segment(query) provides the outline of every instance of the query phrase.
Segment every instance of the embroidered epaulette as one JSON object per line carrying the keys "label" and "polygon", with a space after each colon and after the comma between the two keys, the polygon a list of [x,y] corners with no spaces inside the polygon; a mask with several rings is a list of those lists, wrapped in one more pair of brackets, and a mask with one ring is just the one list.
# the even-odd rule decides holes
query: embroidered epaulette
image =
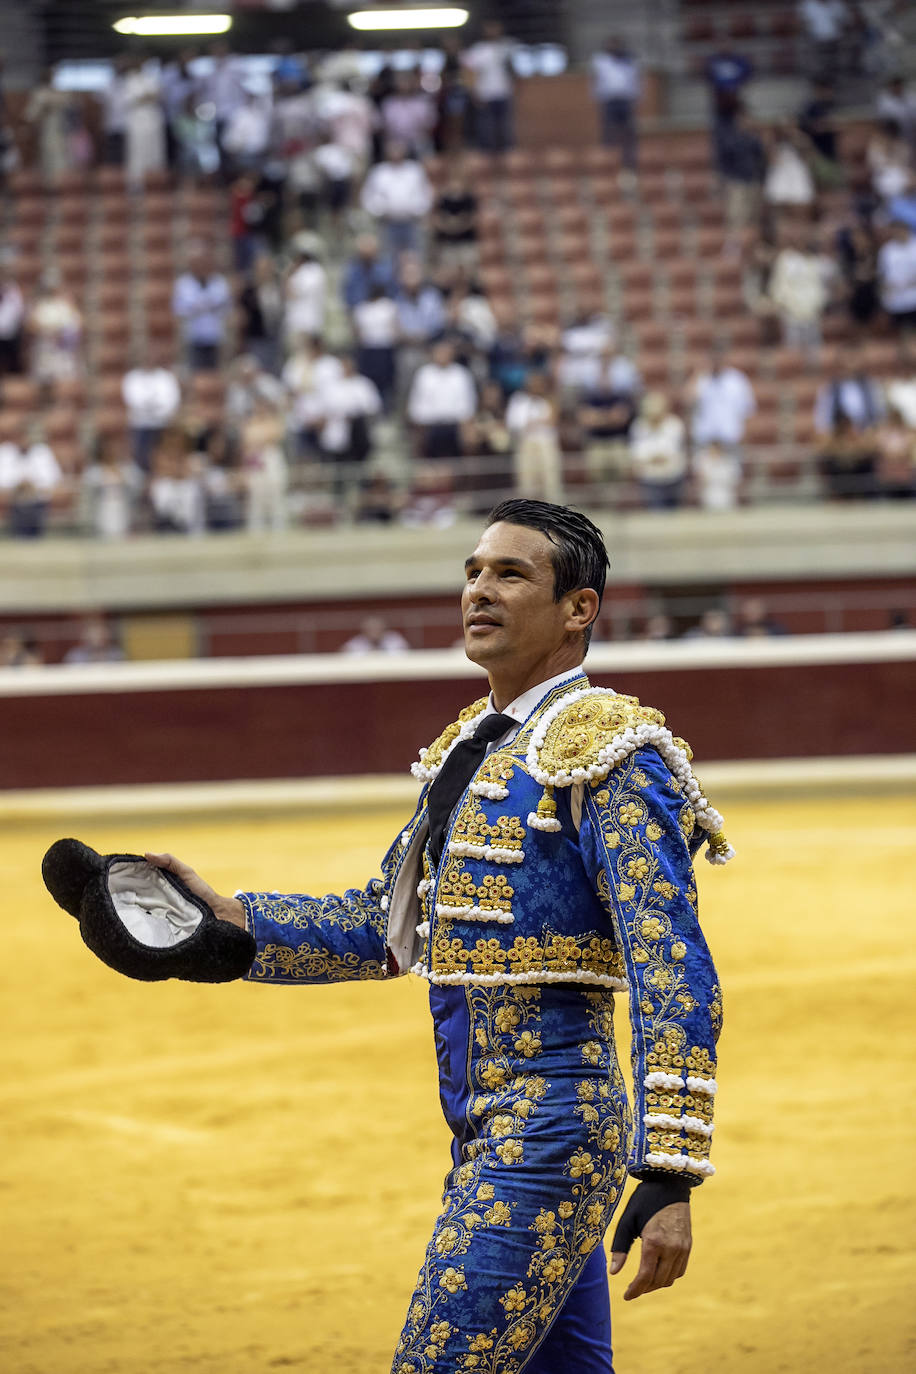
{"label": "embroidered epaulette", "polygon": [[484,696],[462,710],[457,720],[446,727],[434,742],[419,752],[419,761],[411,764],[412,775],[423,782],[430,782],[438,775],[445,758],[458,741],[470,737],[474,731],[477,719],[487,706],[488,698]]}
{"label": "embroidered epaulette", "polygon": [[653,747],[666,763],[687,798],[699,826],[708,833],[706,858],[715,865],[726,862],[734,852],[722,832],[723,819],[703,794],[691,768],[692,752],[686,742],[670,732],[660,711],[641,705],[637,698],[616,693],[609,689],[589,687],[564,695],[543,714],[531,737],[526,762],[530,774],[545,788],[537,809],[526,818],[532,828],[549,831],[560,830],[553,789],[604,780],[618,763],[640,748]]}

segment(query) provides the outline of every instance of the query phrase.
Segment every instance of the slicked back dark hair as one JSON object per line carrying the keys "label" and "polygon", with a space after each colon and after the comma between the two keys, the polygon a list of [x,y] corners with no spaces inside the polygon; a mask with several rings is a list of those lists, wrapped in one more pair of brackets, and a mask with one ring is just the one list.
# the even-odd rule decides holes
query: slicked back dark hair
{"label": "slicked back dark hair", "polygon": [[[547,536],[553,546],[551,557],[554,571],[554,598],[557,603],[569,592],[587,588],[595,590],[599,600],[599,610],[604,591],[609,561],[602,534],[591,520],[580,512],[567,507],[532,499],[516,498],[500,502],[487,516],[486,527],[502,522],[538,530]],[[589,648],[594,622],[584,630],[584,650]]]}

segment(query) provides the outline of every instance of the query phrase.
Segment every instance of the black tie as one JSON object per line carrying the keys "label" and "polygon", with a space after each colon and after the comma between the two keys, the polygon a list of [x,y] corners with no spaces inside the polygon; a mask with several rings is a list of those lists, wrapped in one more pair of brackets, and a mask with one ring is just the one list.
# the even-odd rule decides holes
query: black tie
{"label": "black tie", "polygon": [[430,856],[434,866],[438,866],[446,831],[454,807],[486,755],[488,744],[506,734],[519,723],[511,717],[500,714],[491,714],[484,717],[471,737],[457,744],[447,758],[440,772],[431,785],[428,797],[428,812],[430,832]]}

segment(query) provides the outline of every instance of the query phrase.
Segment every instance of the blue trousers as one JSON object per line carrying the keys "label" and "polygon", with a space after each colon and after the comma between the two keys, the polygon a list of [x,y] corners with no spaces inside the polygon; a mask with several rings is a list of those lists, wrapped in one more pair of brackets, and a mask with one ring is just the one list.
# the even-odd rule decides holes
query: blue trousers
{"label": "blue trousers", "polygon": [[631,1120],[613,1041],[613,993],[574,983],[431,987],[430,999],[435,1031],[443,1112],[452,1133],[453,1167],[445,1179],[443,1202],[391,1369],[398,1374],[613,1374],[608,1284],[602,1238],[624,1187]]}

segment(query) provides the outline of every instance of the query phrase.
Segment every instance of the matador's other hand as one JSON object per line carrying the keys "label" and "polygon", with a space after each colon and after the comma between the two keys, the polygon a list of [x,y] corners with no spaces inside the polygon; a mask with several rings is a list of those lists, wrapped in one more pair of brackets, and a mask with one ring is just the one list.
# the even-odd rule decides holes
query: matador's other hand
{"label": "matador's other hand", "polygon": [[[660,1209],[647,1222],[641,1232],[641,1254],[639,1270],[624,1293],[624,1300],[628,1301],[659,1288],[671,1286],[686,1270],[692,1243],[690,1205],[686,1202],[676,1202]],[[611,1257],[610,1274],[616,1274],[621,1270],[627,1258],[627,1250],[614,1250]]]}
{"label": "matador's other hand", "polygon": [[157,854],[146,852],[144,857],[150,865],[169,871],[177,877],[197,896],[207,903],[215,915],[220,919],[228,921],[244,929],[246,925],[244,906],[236,899],[220,895],[192,868],[169,853]]}

